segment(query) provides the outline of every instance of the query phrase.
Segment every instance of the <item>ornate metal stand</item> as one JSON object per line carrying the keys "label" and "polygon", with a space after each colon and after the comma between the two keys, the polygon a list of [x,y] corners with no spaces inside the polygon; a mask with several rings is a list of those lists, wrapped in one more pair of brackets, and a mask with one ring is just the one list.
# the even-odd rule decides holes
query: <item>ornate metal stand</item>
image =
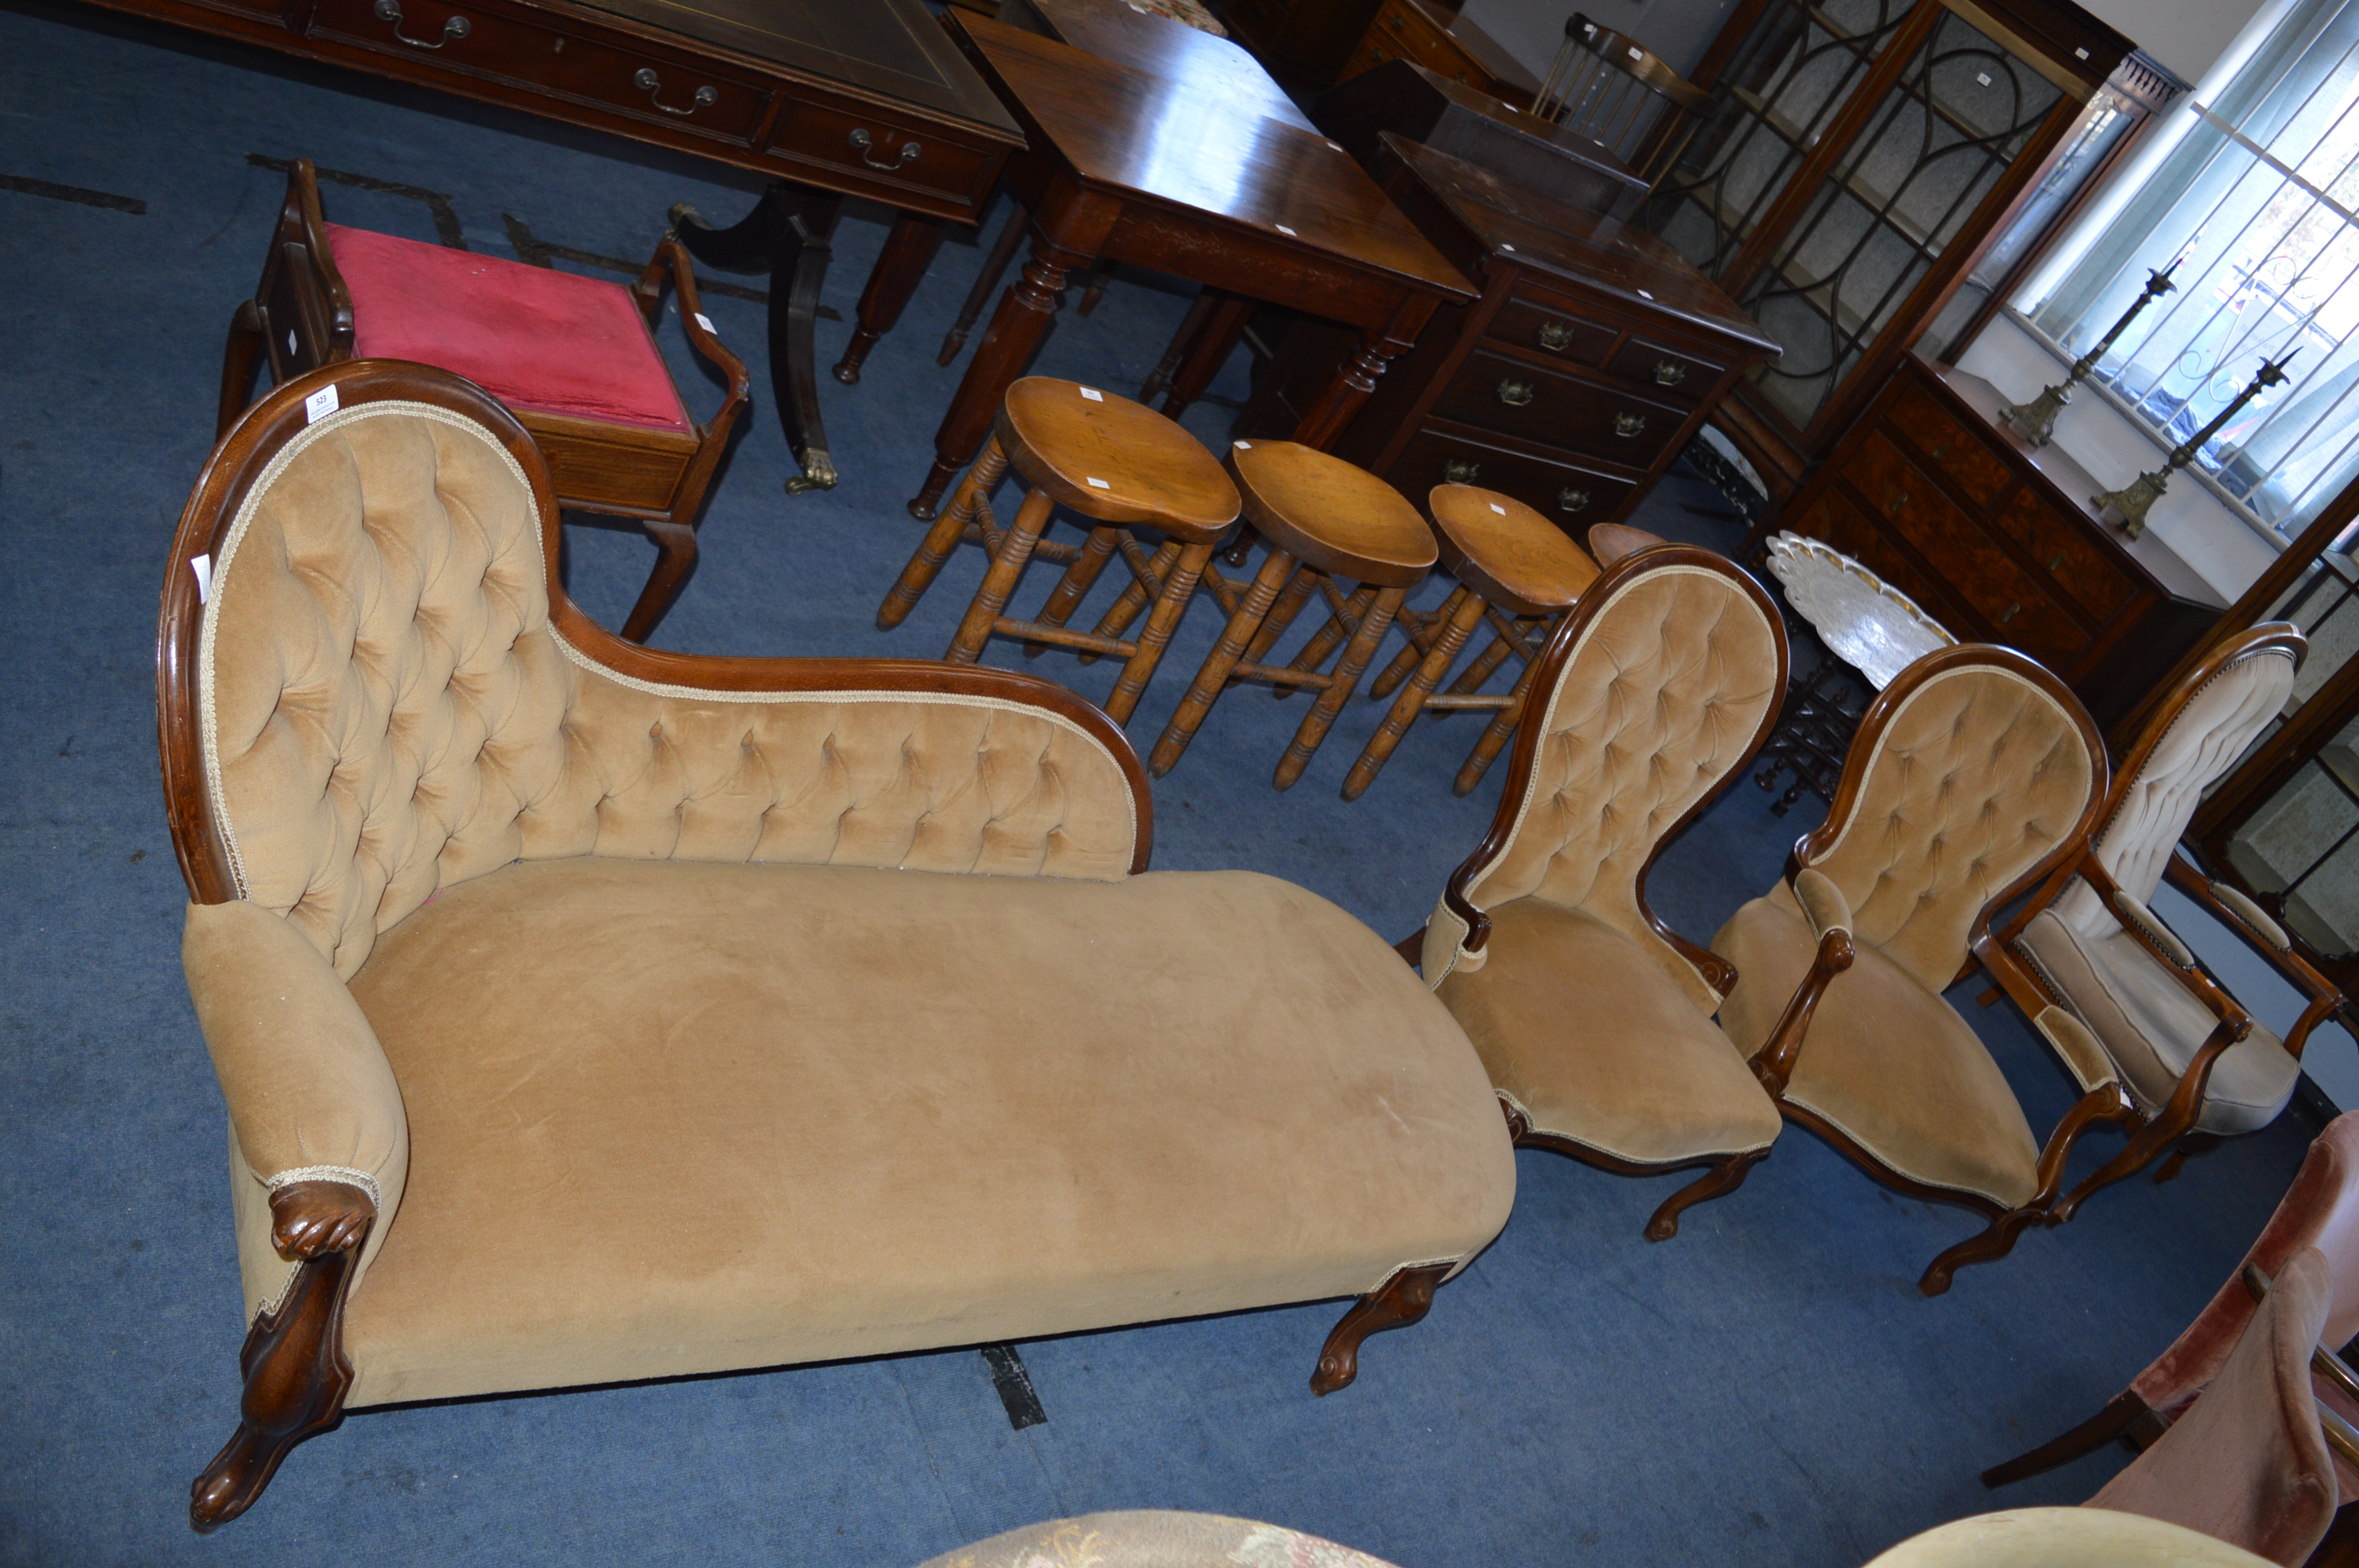
{"label": "ornate metal stand", "polygon": [[1774,815],[1784,816],[1807,789],[1831,803],[1861,719],[1873,695],[1865,681],[1840,658],[1823,654],[1808,675],[1790,678],[1782,713],[1758,756],[1755,783],[1765,791],[1776,791],[1780,774],[1790,769],[1794,781],[1770,806]]}
{"label": "ornate metal stand", "polygon": [[2124,530],[2133,539],[2142,535],[2149,507],[2165,493],[2169,476],[2190,462],[2212,436],[2266,388],[2287,382],[2285,368],[2294,355],[2289,351],[2283,362],[2266,362],[2236,398],[2186,441],[2171,450],[2162,469],[2142,473],[2127,487],[2093,496],[2090,503],[2102,513],[2110,506],[2121,515]]}
{"label": "ornate metal stand", "polygon": [[2052,438],[2054,423],[2070,399],[2072,388],[2091,374],[2113,343],[2151,301],[2176,288],[2170,275],[2180,262],[2176,259],[2160,271],[2151,271],[2144,290],[2098,342],[2071,366],[2065,383],[2045,388],[2039,396],[2027,405],[2010,406],[2000,410],[2000,418],[2033,447],[2046,446]]}

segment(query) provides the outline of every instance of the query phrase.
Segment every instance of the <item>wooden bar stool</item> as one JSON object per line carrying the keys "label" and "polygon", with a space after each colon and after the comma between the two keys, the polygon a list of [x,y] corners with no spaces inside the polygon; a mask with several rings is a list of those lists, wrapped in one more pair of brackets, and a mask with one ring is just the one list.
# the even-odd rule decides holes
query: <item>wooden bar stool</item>
{"label": "wooden bar stool", "polygon": [[[1412,506],[1383,481],[1343,460],[1291,441],[1234,442],[1227,465],[1243,497],[1245,514],[1270,552],[1152,752],[1149,768],[1158,778],[1170,772],[1229,680],[1241,677],[1322,691],[1276,768],[1274,784],[1282,791],[1297,781],[1358,682],[1408,589],[1421,581],[1437,558],[1434,536]],[[1287,667],[1259,662],[1313,593],[1324,595],[1333,615],[1335,636],[1317,638]],[[1318,668],[1348,630],[1349,640],[1332,673]],[[1348,599],[1334,585],[1339,577],[1360,586]]]}
{"label": "wooden bar stool", "polygon": [[[1011,465],[1028,481],[1030,490],[1009,528],[994,544],[991,565],[944,658],[953,663],[974,664],[992,634],[1020,636],[1032,645],[1055,645],[1127,660],[1104,710],[1119,723],[1128,721],[1216,546],[1240,512],[1238,492],[1218,461],[1176,423],[1127,399],[1054,378],[1030,377],[1016,382],[1003,402],[989,445],[960,492],[971,502]],[[1118,551],[1136,578],[1153,583],[1153,607],[1136,641],[1069,630],[1064,623]],[[1035,621],[1003,614],[1058,503],[1097,524]],[[945,557],[963,530],[954,505],[936,523],[893,592],[897,597],[929,556]],[[1127,533],[1135,525],[1164,535],[1169,567],[1150,578],[1143,553]]]}
{"label": "wooden bar stool", "polygon": [[[1349,773],[1342,792],[1347,801],[1364,794],[1420,710],[1495,709],[1495,718],[1461,773],[1469,790],[1516,729],[1543,642],[1542,629],[1572,605],[1600,574],[1597,564],[1545,516],[1509,496],[1454,482],[1435,487],[1428,500],[1441,564],[1461,584],[1429,619],[1430,633],[1421,659],[1414,637],[1385,676],[1404,670],[1407,679],[1380,680],[1371,693],[1380,698],[1397,684],[1400,695]],[[1497,634],[1491,647],[1447,694],[1436,691],[1474,632],[1488,618]],[[1509,695],[1481,695],[1476,689],[1511,653],[1526,658],[1525,675]]]}

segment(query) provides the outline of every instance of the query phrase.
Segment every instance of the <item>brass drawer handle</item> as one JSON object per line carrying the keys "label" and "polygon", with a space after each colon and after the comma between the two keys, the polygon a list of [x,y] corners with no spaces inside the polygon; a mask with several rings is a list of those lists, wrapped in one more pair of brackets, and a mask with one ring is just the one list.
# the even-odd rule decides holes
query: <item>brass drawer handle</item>
{"label": "brass drawer handle", "polygon": [[871,155],[869,150],[874,145],[874,138],[865,128],[855,128],[850,135],[850,145],[861,151],[863,163],[870,168],[889,172],[897,170],[919,158],[922,151],[920,145],[914,140],[904,144],[894,162],[880,162]]}
{"label": "brass drawer handle", "polygon": [[1373,62],[1381,63],[1388,58],[1385,51],[1379,48],[1371,48],[1368,52],[1369,58]]}
{"label": "brass drawer handle", "polygon": [[1567,487],[1560,491],[1558,503],[1560,509],[1569,513],[1580,513],[1590,505],[1591,496],[1588,491]]}
{"label": "brass drawer handle", "polygon": [[1445,460],[1443,474],[1446,482],[1459,484],[1473,484],[1479,477],[1480,464],[1458,460]]}
{"label": "brass drawer handle", "polygon": [[1941,440],[1940,445],[1932,449],[1930,455],[1937,460],[1943,460],[1956,441],[1955,434]]}
{"label": "brass drawer handle", "polygon": [[1647,416],[1625,413],[1616,413],[1614,427],[1615,436],[1625,438],[1634,438],[1643,433],[1647,426]]}
{"label": "brass drawer handle", "polygon": [[2052,572],[2059,570],[2064,563],[2065,557],[2065,553],[2060,551],[2047,562],[2047,569]]}
{"label": "brass drawer handle", "polygon": [[661,84],[658,72],[651,68],[642,67],[636,70],[633,78],[633,85],[647,94],[653,106],[669,114],[687,116],[695,113],[697,109],[709,106],[717,101],[717,91],[710,85],[701,85],[694,91],[690,106],[681,108],[664,103],[658,96]]}
{"label": "brass drawer handle", "polygon": [[1405,30],[1405,21],[1401,15],[1396,12],[1387,15],[1386,19],[1386,25],[1396,32],[1401,32]]}
{"label": "brass drawer handle", "polygon": [[1998,623],[2005,624],[2010,622],[2020,611],[2022,607],[2019,602],[2011,602],[2007,610],[1997,618]]}
{"label": "brass drawer handle", "polygon": [[1897,517],[1906,507],[1909,499],[1908,493],[1904,491],[1896,495],[1892,501],[1885,507],[1887,516]]}
{"label": "brass drawer handle", "polygon": [[1666,358],[1657,361],[1653,373],[1656,383],[1665,386],[1676,386],[1683,383],[1690,368],[1686,365]]}
{"label": "brass drawer handle", "polygon": [[466,16],[455,15],[449,16],[442,25],[440,38],[430,41],[409,37],[401,31],[404,14],[397,0],[376,0],[373,13],[377,18],[392,25],[393,35],[399,41],[420,49],[440,49],[447,42],[465,38],[472,30],[472,23]]}
{"label": "brass drawer handle", "polygon": [[1575,334],[1571,323],[1552,320],[1543,322],[1538,330],[1538,339],[1540,347],[1550,351],[1560,351],[1571,342]]}
{"label": "brass drawer handle", "polygon": [[1535,393],[1532,384],[1504,378],[1495,391],[1498,400],[1504,405],[1519,407],[1528,405],[1534,400]]}

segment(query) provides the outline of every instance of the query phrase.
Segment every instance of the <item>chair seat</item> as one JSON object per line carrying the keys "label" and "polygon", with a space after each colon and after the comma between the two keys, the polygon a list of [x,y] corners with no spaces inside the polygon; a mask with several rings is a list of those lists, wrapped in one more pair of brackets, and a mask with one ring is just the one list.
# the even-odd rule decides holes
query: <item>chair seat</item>
{"label": "chair seat", "polygon": [[1778,1111],[1734,1046],[1680,985],[1638,943],[1592,914],[1531,897],[1493,907],[1484,965],[1473,972],[1454,968],[1436,991],[1472,1039],[1495,1085],[1525,1109],[1536,1130],[1633,1163],[1662,1164],[1765,1149],[1783,1127]]}
{"label": "chair seat", "polygon": [[[2150,1111],[2169,1100],[2190,1063],[2217,1022],[2213,1015],[2146,949],[2118,926],[2104,937],[2083,937],[2051,907],[2031,920],[2017,944],[2094,1033],[2142,1106]],[[2214,1065],[2196,1129],[2221,1135],[2248,1132],[2267,1125],[2285,1108],[2299,1083],[2299,1065],[2275,1034],[2256,1022],[2251,1034],[2222,1054]]]}
{"label": "chair seat", "polygon": [[694,436],[694,427],[629,290],[613,283],[330,223],[325,226],[334,260],[353,298],[355,357],[409,360],[451,370],[473,381],[517,413],[538,412]]}
{"label": "chair seat", "polygon": [[400,1084],[411,1138],[408,1187],[346,1322],[357,1405],[799,1362],[1030,1336],[1369,1292],[1402,1265],[1467,1258],[1497,1234],[1513,1197],[1514,1164],[1492,1090],[1461,1031],[1382,939],[1313,893],[1253,872],[1156,873],[1109,882],[857,869],[582,859],[522,862],[453,886],[382,935],[352,984]]}
{"label": "chair seat", "polygon": [[[1955,1011],[1874,946],[1862,941],[1852,968],[1835,977],[1818,1003],[1784,1098],[1828,1121],[1895,1173],[1921,1184],[1980,1195],[2008,1208],[2019,1206],[2038,1193],[2038,1146],[2018,1101],[1985,1047]],[[1712,948],[1737,967],[1741,979],[1719,1015],[1731,1040],[1748,1055],[1764,1045],[1812,963],[1818,945],[1783,882],[1770,895],[1745,903],[1713,940]]]}

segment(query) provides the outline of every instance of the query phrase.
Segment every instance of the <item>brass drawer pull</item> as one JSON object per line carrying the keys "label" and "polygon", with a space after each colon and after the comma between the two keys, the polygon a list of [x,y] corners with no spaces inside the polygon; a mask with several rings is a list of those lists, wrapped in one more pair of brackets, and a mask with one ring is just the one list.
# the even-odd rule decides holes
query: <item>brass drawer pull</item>
{"label": "brass drawer pull", "polygon": [[1377,63],[1381,63],[1388,58],[1385,51],[1379,48],[1371,48],[1368,52],[1371,60]]}
{"label": "brass drawer pull", "polygon": [[2011,602],[2007,610],[1997,618],[1998,623],[2005,624],[2010,622],[2020,611],[2022,607],[2019,602]]}
{"label": "brass drawer pull", "polygon": [[1536,396],[1532,384],[1504,378],[1495,390],[1496,396],[1503,405],[1518,407],[1529,405]]}
{"label": "brass drawer pull", "polygon": [[1558,501],[1560,510],[1570,513],[1580,513],[1590,505],[1591,496],[1588,491],[1567,487],[1560,491]]}
{"label": "brass drawer pull", "polygon": [[2065,557],[2065,553],[2060,551],[2047,562],[2047,569],[2052,572],[2059,570],[2064,563]]}
{"label": "brass drawer pull", "polygon": [[1479,477],[1480,464],[1458,460],[1448,460],[1444,463],[1443,476],[1446,482],[1460,484],[1473,484]]}
{"label": "brass drawer pull", "polygon": [[1622,412],[1615,415],[1614,428],[1615,436],[1625,438],[1634,438],[1643,433],[1647,426],[1647,416]]}
{"label": "brass drawer pull", "polygon": [[1540,346],[1549,351],[1559,351],[1570,345],[1575,336],[1571,323],[1552,320],[1543,322],[1538,330],[1538,340]]}
{"label": "brass drawer pull", "polygon": [[1687,376],[1689,369],[1687,365],[1667,359],[1657,361],[1653,373],[1656,383],[1665,386],[1676,386],[1683,383]]}
{"label": "brass drawer pull", "polygon": [[1387,15],[1386,20],[1388,27],[1396,32],[1401,32],[1405,30],[1405,20],[1399,13],[1396,12]]}
{"label": "brass drawer pull", "polygon": [[1910,497],[1905,491],[1897,494],[1885,508],[1887,516],[1897,517],[1906,507]]}
{"label": "brass drawer pull", "polygon": [[442,25],[441,37],[431,41],[409,37],[401,31],[404,14],[397,0],[376,0],[373,13],[377,18],[391,24],[394,37],[399,41],[415,48],[425,49],[440,49],[447,42],[465,38],[472,30],[472,23],[466,16],[455,15],[449,16]]}
{"label": "brass drawer pull", "polygon": [[884,171],[894,171],[918,159],[922,152],[920,145],[913,140],[903,145],[895,161],[889,163],[877,161],[868,151],[874,145],[874,138],[865,128],[854,128],[849,138],[852,146],[861,151],[863,162],[868,167]]}
{"label": "brass drawer pull", "polygon": [[710,85],[701,85],[694,91],[690,106],[681,108],[664,103],[658,96],[661,84],[658,72],[651,68],[642,67],[633,76],[633,85],[647,94],[653,106],[665,113],[679,116],[688,116],[717,101],[717,91]]}

